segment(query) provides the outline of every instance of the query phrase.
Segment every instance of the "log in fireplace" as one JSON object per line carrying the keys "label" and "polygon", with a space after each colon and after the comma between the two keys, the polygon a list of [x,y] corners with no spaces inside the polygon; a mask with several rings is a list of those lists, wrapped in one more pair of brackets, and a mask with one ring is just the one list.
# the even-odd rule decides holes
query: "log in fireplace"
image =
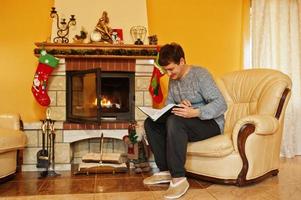
{"label": "log in fireplace", "polygon": [[67,83],[66,106],[67,113],[66,118],[66,122],[71,122],[88,123],[86,122],[99,123],[102,121],[132,121],[135,117],[134,109],[135,101],[134,88],[135,90],[135,76],[133,72],[107,72],[109,71],[102,72],[100,68],[95,69],[70,71],[66,72]]}

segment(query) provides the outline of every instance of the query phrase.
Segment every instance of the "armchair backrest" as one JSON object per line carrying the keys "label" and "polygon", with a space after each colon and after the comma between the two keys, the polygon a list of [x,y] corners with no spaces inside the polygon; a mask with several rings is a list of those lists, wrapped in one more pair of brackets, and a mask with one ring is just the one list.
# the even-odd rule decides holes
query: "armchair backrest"
{"label": "armchair backrest", "polygon": [[233,129],[235,124],[239,119],[248,115],[254,115],[258,114],[275,116],[280,100],[285,89],[287,88],[291,89],[291,80],[288,76],[281,72],[275,70],[269,69],[248,69],[250,70],[245,70],[233,72],[225,75],[218,79],[217,83],[223,94],[227,103],[228,107],[227,111],[225,114],[225,128],[224,130],[225,134],[232,134]]}
{"label": "armchair backrest", "polygon": [[20,115],[18,114],[1,114],[0,117],[0,128],[5,129],[19,130],[20,128]]}

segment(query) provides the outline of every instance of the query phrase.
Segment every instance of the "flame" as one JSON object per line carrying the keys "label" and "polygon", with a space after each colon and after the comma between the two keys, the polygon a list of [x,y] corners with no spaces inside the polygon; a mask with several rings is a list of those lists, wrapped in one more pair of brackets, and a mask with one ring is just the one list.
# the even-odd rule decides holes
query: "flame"
{"label": "flame", "polygon": [[101,99],[101,107],[105,107],[109,108],[112,107],[112,104],[110,100],[105,98],[105,97]]}
{"label": "flame", "polygon": [[[109,108],[113,107],[113,105],[117,106],[115,107],[119,109],[121,108],[121,105],[117,103],[113,103],[108,99],[106,97],[102,97],[101,102],[100,101],[101,107],[104,107]],[[93,103],[94,106],[97,106],[97,99],[96,97]]]}

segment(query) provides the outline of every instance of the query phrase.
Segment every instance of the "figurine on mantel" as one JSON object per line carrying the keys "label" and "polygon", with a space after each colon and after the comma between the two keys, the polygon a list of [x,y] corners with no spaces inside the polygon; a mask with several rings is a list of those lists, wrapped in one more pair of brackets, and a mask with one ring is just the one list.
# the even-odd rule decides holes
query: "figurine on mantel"
{"label": "figurine on mantel", "polygon": [[87,37],[87,33],[84,28],[85,27],[82,27],[79,35],[75,35],[75,37],[73,39],[74,43],[84,43],[84,41]]}
{"label": "figurine on mantel", "polygon": [[90,37],[92,42],[100,42],[113,43],[112,34],[112,29],[113,28],[109,27],[109,20],[108,13],[105,11],[103,11],[102,16],[99,20],[96,26],[94,31],[92,32]]}

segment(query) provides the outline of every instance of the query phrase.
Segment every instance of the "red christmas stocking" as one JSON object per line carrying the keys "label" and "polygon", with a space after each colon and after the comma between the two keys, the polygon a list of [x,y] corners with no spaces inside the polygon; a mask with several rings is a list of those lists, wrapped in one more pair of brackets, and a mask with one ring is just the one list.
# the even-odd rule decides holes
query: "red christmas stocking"
{"label": "red christmas stocking", "polygon": [[49,106],[50,103],[50,99],[47,93],[48,78],[51,73],[52,73],[53,69],[57,67],[58,63],[58,59],[57,59],[51,55],[46,53],[46,51],[42,51],[39,59],[39,63],[36,72],[34,76],[33,84],[31,89],[34,96],[38,103],[43,106]]}
{"label": "red christmas stocking", "polygon": [[149,87],[149,91],[151,95],[153,103],[153,105],[158,105],[161,103],[162,103],[164,97],[163,96],[162,88],[160,84],[160,80],[161,78],[164,74],[164,70],[158,63],[158,55],[157,58],[154,63],[154,66],[152,75]]}

